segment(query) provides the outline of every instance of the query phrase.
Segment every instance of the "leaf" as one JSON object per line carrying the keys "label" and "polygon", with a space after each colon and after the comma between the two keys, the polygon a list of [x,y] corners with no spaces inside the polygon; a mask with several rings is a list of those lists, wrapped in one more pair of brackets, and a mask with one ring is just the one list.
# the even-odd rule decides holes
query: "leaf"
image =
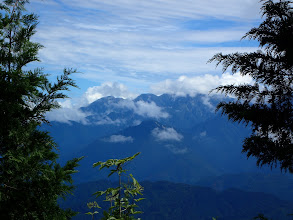
{"label": "leaf", "polygon": [[145,199],[146,198],[141,198],[137,199],[133,199],[137,202],[138,202]]}
{"label": "leaf", "polygon": [[93,213],[91,212],[88,212],[84,214],[88,215],[93,215]]}

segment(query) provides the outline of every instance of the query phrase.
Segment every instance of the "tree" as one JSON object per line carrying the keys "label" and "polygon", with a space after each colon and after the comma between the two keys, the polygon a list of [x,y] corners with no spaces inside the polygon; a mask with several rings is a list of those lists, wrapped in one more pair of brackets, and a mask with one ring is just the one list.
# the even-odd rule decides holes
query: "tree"
{"label": "tree", "polygon": [[[99,197],[105,194],[106,198],[106,201],[110,202],[110,207],[108,212],[104,211],[102,220],[133,220],[137,219],[132,215],[143,213],[140,211],[136,211],[137,205],[136,203],[144,199],[142,198],[134,198],[137,196],[142,194],[143,188],[133,176],[132,174],[126,175],[126,178],[131,181],[126,183],[122,181],[123,174],[126,174],[125,166],[137,156],[141,153],[137,153],[130,157],[125,158],[121,159],[110,159],[105,162],[100,161],[93,164],[93,168],[94,167],[100,166],[99,170],[106,168],[111,168],[111,172],[109,173],[108,178],[114,174],[118,174],[119,184],[116,188],[109,188],[104,191],[98,191],[93,194]],[[89,208],[93,209],[96,208],[100,208],[96,202],[92,202],[87,204]],[[94,219],[94,215],[98,213],[98,211],[93,210],[92,212],[85,213],[92,216],[92,219]]]}
{"label": "tree", "polygon": [[57,78],[57,83],[51,83],[41,69],[24,70],[27,64],[38,60],[38,50],[43,46],[30,40],[34,34],[37,24],[37,15],[26,13],[24,6],[29,0],[5,0],[0,5],[0,120],[0,219],[65,219],[71,217],[74,213],[70,210],[62,210],[57,203],[57,198],[71,192],[73,188],[71,175],[76,172],[75,168],[80,158],[69,161],[62,167],[55,161],[58,157],[56,144],[48,133],[38,128],[43,123],[48,123],[45,118],[46,112],[59,107],[57,99],[66,97],[61,90],[68,90],[70,86],[76,86],[70,76],[75,70],[65,69],[63,75]]}
{"label": "tree", "polygon": [[241,75],[250,75],[254,80],[254,85],[243,84],[241,85],[231,85],[219,86],[215,90],[222,93],[236,97],[235,101],[220,102],[217,107],[217,110],[221,110],[222,114],[227,115],[229,119],[235,122],[243,123],[252,127],[252,134],[244,140],[243,147],[243,151],[248,157],[252,156],[257,158],[257,165],[261,166],[266,164],[272,167],[280,166],[281,170],[293,172],[293,136],[292,132],[293,126],[292,107],[293,53],[293,14],[291,1],[279,0],[277,3],[271,0],[265,1],[262,0],[263,4],[261,9],[264,20],[258,27],[252,29],[244,35],[244,38],[258,40],[260,49],[255,52],[249,53],[236,53],[225,55],[219,53],[213,56],[210,62],[215,61],[219,64],[223,64],[223,73],[230,67],[233,74],[239,71]]}

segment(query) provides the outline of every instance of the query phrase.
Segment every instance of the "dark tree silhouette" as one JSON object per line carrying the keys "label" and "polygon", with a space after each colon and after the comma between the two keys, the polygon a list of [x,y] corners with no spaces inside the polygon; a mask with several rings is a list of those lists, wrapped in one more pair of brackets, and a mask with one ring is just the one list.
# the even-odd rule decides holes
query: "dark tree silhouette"
{"label": "dark tree silhouette", "polygon": [[37,128],[46,121],[45,113],[59,106],[56,99],[67,97],[60,91],[68,90],[70,86],[76,86],[70,77],[72,70],[67,70],[58,78],[56,83],[51,83],[41,69],[24,70],[25,65],[38,60],[37,55],[41,45],[31,41],[37,24],[37,16],[26,12],[24,7],[28,0],[7,0],[0,2],[0,219],[68,219],[74,214],[71,210],[64,210],[60,208],[57,202],[58,197],[63,197],[73,189],[71,174],[77,171],[73,170],[80,159],[74,159],[66,163],[63,167],[56,162],[58,155],[56,151],[57,146],[48,133]]}
{"label": "dark tree silhouette", "polygon": [[229,102],[220,102],[217,107],[223,114],[227,115],[230,120],[252,126],[252,135],[244,140],[243,151],[248,157],[252,156],[257,158],[257,165],[260,166],[267,164],[271,166],[279,166],[283,170],[293,172],[293,148],[292,143],[293,139],[292,132],[293,127],[292,106],[293,54],[293,19],[292,2],[281,0],[277,2],[271,0],[267,1],[261,1],[263,4],[261,9],[264,20],[258,27],[252,29],[245,34],[243,38],[258,40],[260,48],[258,51],[250,53],[236,53],[225,55],[219,53],[213,56],[210,62],[215,61],[223,66],[223,72],[230,68],[233,74],[239,71],[241,75],[250,75],[254,80],[254,85],[247,84],[219,86],[215,90],[226,95],[233,95],[237,99]]}

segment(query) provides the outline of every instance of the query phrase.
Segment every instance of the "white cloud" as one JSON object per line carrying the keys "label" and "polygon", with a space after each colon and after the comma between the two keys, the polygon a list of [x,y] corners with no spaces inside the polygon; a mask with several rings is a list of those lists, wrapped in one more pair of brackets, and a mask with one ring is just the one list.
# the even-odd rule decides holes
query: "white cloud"
{"label": "white cloud", "polygon": [[159,129],[161,128],[156,128],[152,130],[152,134],[157,140],[162,141],[181,141],[183,139],[183,135],[179,134],[174,128],[165,128]]}
{"label": "white cloud", "polygon": [[[99,125],[109,124],[116,125],[120,125],[126,123],[124,119],[117,119],[113,120],[107,115],[112,112],[112,108],[120,109],[124,108],[132,110],[136,114],[144,117],[157,118],[166,118],[169,116],[167,112],[164,112],[162,108],[158,106],[153,102],[135,101],[129,98],[137,97],[132,93],[130,93],[126,87],[122,84],[108,82],[103,84],[100,86],[90,87],[82,97],[71,100],[67,100],[63,102],[60,102],[62,108],[49,112],[47,115],[47,119],[51,121],[57,121],[65,123],[70,123],[70,121],[74,121],[79,122],[85,124],[89,123],[93,123]],[[127,98],[122,100],[118,103],[109,103],[107,110],[99,115],[95,115],[94,119],[89,122],[86,117],[95,113],[89,112],[84,112],[79,108],[86,106],[91,103],[101,98],[107,96],[112,96],[116,97]],[[139,125],[142,121],[133,121],[134,125]]]}
{"label": "white cloud", "polygon": [[[70,121],[76,121],[84,124],[89,123],[86,118],[91,113],[84,113],[79,108],[93,102],[94,101],[103,97],[110,96],[125,98],[128,99],[121,100],[118,104],[112,103],[113,107],[118,108],[126,108],[132,110],[136,114],[144,117],[157,118],[165,118],[169,117],[168,113],[163,111],[165,110],[158,106],[153,102],[135,101],[130,99],[136,97],[133,93],[129,92],[126,86],[120,83],[106,82],[100,86],[90,87],[85,93],[81,99],[76,99],[74,104],[69,100],[60,103],[62,107],[61,109],[53,110],[47,114],[47,119],[51,121],[57,121],[66,123],[70,123]],[[175,80],[170,79],[154,84],[151,88],[152,93],[159,95],[166,93],[173,94],[179,96],[184,96],[189,95],[194,96],[197,94],[208,94],[209,91],[220,85],[233,84],[239,85],[243,83],[252,84],[253,82],[252,78],[248,76],[242,77],[239,73],[232,75],[228,73],[225,73],[220,76],[218,76],[207,74],[203,76],[190,77],[182,76]],[[113,124],[118,125],[124,123],[124,121],[119,119],[113,120],[108,117],[105,111],[105,115],[101,115],[94,123],[99,124]],[[203,96],[202,99],[203,103],[207,105],[212,110],[214,110],[214,106],[210,102],[208,96]]]}
{"label": "white cloud", "polygon": [[126,86],[120,83],[114,82],[105,82],[100,86],[96,86],[88,88],[84,96],[88,102],[89,103],[91,103],[103,97],[110,96],[112,96],[116,98],[133,98],[137,96],[129,92]]}
{"label": "white cloud", "polygon": [[[96,79],[104,81],[123,80],[128,84],[131,79],[141,84],[146,81],[150,82],[161,76],[167,77],[173,74],[176,76],[184,74],[192,75],[210,72],[215,72],[215,64],[207,64],[207,62],[212,56],[218,52],[228,53],[237,52],[248,52],[257,50],[253,47],[202,47],[192,46],[192,44],[205,42],[216,43],[221,42],[238,41],[245,31],[237,31],[237,34],[226,31],[200,31],[200,33],[179,30],[172,32],[166,32],[162,31],[146,33],[144,32],[140,33],[132,32],[123,34],[98,32],[94,30],[86,30],[82,31],[78,29],[64,27],[55,27],[51,29],[46,27],[43,36],[38,35],[37,38],[47,46],[40,51],[41,60],[52,68],[58,67],[61,69],[65,66],[70,66],[84,72],[80,77],[92,80]],[[62,33],[66,33],[66,38],[63,37]]]}
{"label": "white cloud", "polygon": [[46,119],[50,121],[56,121],[70,124],[71,122],[69,121],[73,121],[78,122],[83,124],[87,124],[89,123],[86,118],[88,115],[89,117],[89,113],[85,113],[80,110],[79,107],[72,105],[71,101],[69,100],[67,100],[63,102],[60,102],[61,108],[59,109],[55,109],[51,111],[46,114]]}
{"label": "white cloud", "polygon": [[[233,0],[211,0],[207,1],[195,0],[112,0],[90,0],[84,1],[76,0],[44,1],[32,0],[27,9],[40,15],[38,28],[33,40],[42,43],[45,47],[40,52],[40,58],[43,62],[33,66],[45,67],[45,70],[51,73],[61,70],[66,66],[74,68],[83,73],[77,76],[77,81],[80,77],[83,83],[79,86],[85,91],[92,82],[103,83],[99,86],[92,87],[87,90],[82,100],[77,100],[79,104],[63,108],[48,114],[48,118],[68,123],[72,119],[86,124],[85,115],[78,108],[106,96],[112,96],[132,99],[136,96],[125,88],[126,86],[136,93],[149,92],[149,86],[155,84],[151,90],[157,94],[168,93],[179,95],[206,93],[224,82],[235,82],[235,76],[224,75],[220,77],[211,75],[220,72],[215,69],[215,64],[205,64],[215,53],[251,52],[257,49],[254,43],[240,42],[241,36],[258,22],[260,3],[254,0],[237,1]],[[137,114],[147,117],[168,117],[168,114],[153,103],[138,102],[130,105]],[[100,123],[121,123],[118,121],[113,121],[108,118],[101,118]],[[208,98],[203,100],[205,104],[210,105]],[[186,76],[177,79],[181,74]]]}
{"label": "white cloud", "polygon": [[228,73],[225,73],[220,76],[207,74],[203,76],[190,77],[184,76],[179,77],[177,80],[167,80],[160,82],[156,84],[151,87],[153,93],[158,94],[162,94],[167,93],[176,95],[181,96],[189,95],[193,96],[197,94],[207,94],[213,89],[220,85],[224,85],[233,84],[237,85],[246,83],[247,84],[253,84],[253,79],[249,76],[242,76],[238,73],[232,75]]}
{"label": "white cloud", "polygon": [[168,113],[162,112],[161,108],[157,106],[154,102],[147,102],[139,101],[135,103],[136,108],[133,110],[139,115],[141,115],[146,117],[157,118],[166,118],[168,117]]}
{"label": "white cloud", "polygon": [[161,107],[157,106],[156,103],[152,102],[136,101],[136,102],[132,100],[126,99],[128,100],[123,100],[121,101],[117,104],[114,106],[121,108],[127,108],[133,110],[135,114],[145,117],[156,118],[166,118],[169,116],[168,113],[164,112]]}
{"label": "white cloud", "polygon": [[[215,72],[213,64],[206,64],[207,60],[211,58],[217,52],[229,53],[234,52],[255,51],[254,46],[239,43],[239,39],[252,25],[255,19],[259,17],[259,2],[254,0],[239,1],[231,0],[211,0],[207,1],[193,0],[138,0],[117,0],[113,1],[105,0],[89,0],[85,1],[75,0],[67,0],[55,1],[51,0],[41,1],[34,0],[28,8],[40,15],[40,22],[34,40],[43,44],[45,48],[40,51],[40,58],[45,65],[45,69],[53,72],[66,66],[75,68],[84,73],[78,77],[93,81],[103,82],[108,81],[115,81],[122,82],[130,88],[137,88],[146,87],[154,82],[168,78],[174,79],[183,74],[190,76]],[[99,93],[90,97],[94,99],[99,97]],[[229,47],[223,44],[228,42]]]}
{"label": "white cloud", "polygon": [[111,135],[113,136],[108,137],[110,138],[104,139],[104,141],[112,143],[120,143],[131,142],[129,143],[133,142],[133,138],[130,136],[127,137],[122,135]]}

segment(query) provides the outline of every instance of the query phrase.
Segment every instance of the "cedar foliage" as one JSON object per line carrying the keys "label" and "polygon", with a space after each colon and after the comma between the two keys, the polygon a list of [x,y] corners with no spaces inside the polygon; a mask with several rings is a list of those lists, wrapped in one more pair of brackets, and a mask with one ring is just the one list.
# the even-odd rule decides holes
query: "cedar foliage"
{"label": "cedar foliage", "polygon": [[71,175],[76,172],[74,169],[80,159],[76,158],[66,163],[63,167],[57,163],[57,145],[47,132],[39,130],[39,126],[43,123],[48,123],[45,118],[45,113],[60,106],[56,99],[67,97],[62,92],[72,86],[76,86],[70,76],[75,70],[65,69],[63,75],[57,78],[57,83],[51,83],[41,69],[24,70],[27,65],[38,60],[38,50],[42,48],[40,44],[31,41],[31,37],[35,34],[38,17],[25,11],[25,5],[29,0],[5,0],[0,5],[0,121],[0,219],[66,219],[74,215],[74,211],[61,209],[57,203],[57,198],[62,197],[71,192],[73,188]]}
{"label": "cedar foliage", "polygon": [[252,156],[257,158],[257,165],[261,166],[266,164],[270,166],[280,166],[281,170],[293,172],[293,148],[292,143],[293,139],[292,132],[293,128],[292,105],[293,55],[293,13],[291,1],[280,0],[276,2],[269,0],[264,1],[261,9],[264,20],[258,27],[252,29],[243,36],[243,38],[257,40],[259,43],[260,49],[255,52],[249,53],[234,53],[225,55],[218,53],[211,58],[210,62],[216,61],[217,65],[221,64],[224,72],[231,68],[233,74],[239,71],[241,75],[250,75],[254,80],[254,85],[243,84],[241,85],[231,85],[219,86],[215,90],[226,95],[233,95],[237,101],[221,102],[217,105],[217,110],[221,110],[223,114],[227,115],[230,120],[252,126],[252,135],[244,140],[243,151],[248,157]]}

